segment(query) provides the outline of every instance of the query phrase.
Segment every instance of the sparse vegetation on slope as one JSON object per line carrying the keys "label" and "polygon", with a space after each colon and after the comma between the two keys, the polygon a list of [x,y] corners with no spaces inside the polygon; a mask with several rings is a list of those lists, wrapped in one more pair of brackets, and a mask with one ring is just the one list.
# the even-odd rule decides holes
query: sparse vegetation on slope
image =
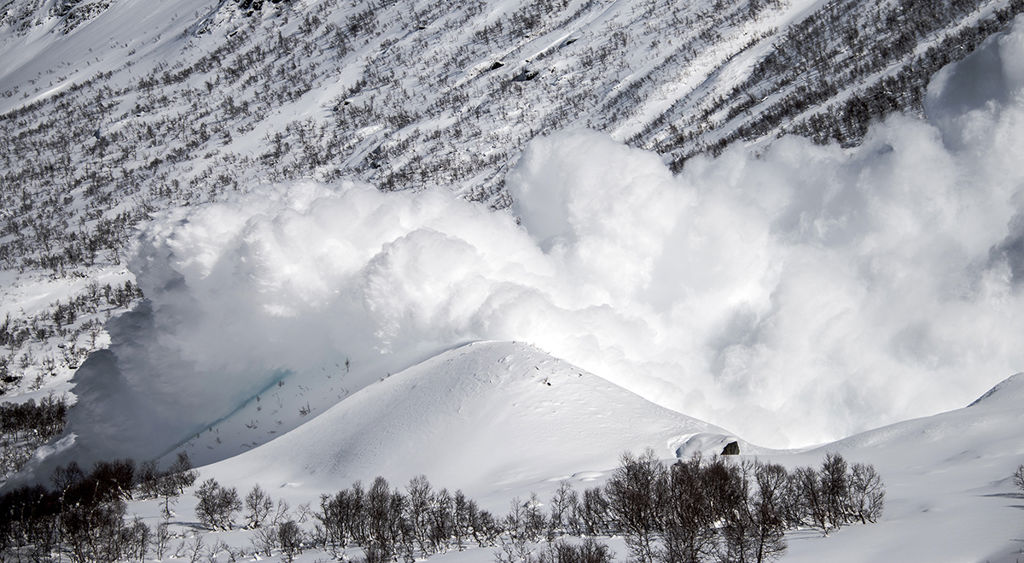
{"label": "sparse vegetation on slope", "polygon": [[[960,57],[1023,10],[1021,0],[864,3],[835,0],[797,20],[786,1],[721,0],[690,3],[642,0],[612,5],[599,1],[529,0],[498,10],[481,1],[460,4],[323,0],[302,2],[224,2],[171,41],[177,58],[149,59],[133,48],[122,66],[113,70],[45,69],[30,83],[13,84],[2,94],[12,109],[0,115],[0,242],[0,268],[66,278],[120,265],[135,226],[155,210],[201,202],[263,182],[312,177],[325,181],[355,175],[385,190],[450,189],[500,208],[510,203],[501,185],[508,169],[530,138],[562,128],[582,126],[628,136],[632,144],[659,151],[677,168],[695,154],[720,151],[730,143],[794,131],[822,141],[859,142],[869,122],[893,111],[919,111],[924,84],[937,68]],[[94,20],[122,5],[86,0],[58,3],[51,14],[32,1],[8,3],[1,28],[13,37],[55,18],[85,34]],[[8,346],[3,355],[20,357],[27,349]],[[31,323],[29,314],[11,321]],[[45,353],[29,362],[41,366]]]}

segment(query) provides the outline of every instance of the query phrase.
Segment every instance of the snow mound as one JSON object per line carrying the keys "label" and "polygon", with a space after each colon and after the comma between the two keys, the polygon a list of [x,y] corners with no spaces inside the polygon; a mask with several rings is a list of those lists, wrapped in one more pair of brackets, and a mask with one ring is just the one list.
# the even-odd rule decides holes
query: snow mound
{"label": "snow mound", "polygon": [[367,482],[379,474],[400,485],[416,474],[426,474],[434,483],[471,492],[495,493],[515,487],[575,476],[582,482],[616,466],[623,451],[638,453],[650,447],[661,457],[669,457],[692,433],[726,433],[717,427],[666,409],[528,345],[514,342],[480,342],[453,349],[362,389],[312,421],[256,449],[208,468],[211,473],[229,480],[275,487],[284,482],[301,482],[305,488],[333,490],[357,480]]}
{"label": "snow mound", "polygon": [[991,407],[1002,406],[1014,408],[1019,408],[1024,400],[1024,373],[1017,373],[1004,380],[995,386],[969,405],[969,407],[974,407],[978,406]]}
{"label": "snow mound", "polygon": [[736,442],[742,455],[754,451],[764,451],[750,443],[735,436],[727,434],[701,432],[688,437],[675,450],[675,457],[682,460],[688,459],[695,455],[700,455],[704,457],[723,454],[724,450],[729,443]]}

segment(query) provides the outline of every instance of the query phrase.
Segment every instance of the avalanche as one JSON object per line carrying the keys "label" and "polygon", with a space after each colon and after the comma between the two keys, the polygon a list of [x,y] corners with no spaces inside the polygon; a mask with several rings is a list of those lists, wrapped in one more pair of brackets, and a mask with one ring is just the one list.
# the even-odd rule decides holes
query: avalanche
{"label": "avalanche", "polygon": [[[1021,171],[1015,157],[1022,142],[1017,28],[938,77],[927,103],[933,124],[897,115],[875,126],[863,146],[849,150],[786,137],[756,156],[738,147],[717,159],[700,160],[676,177],[655,156],[587,131],[559,133],[533,142],[507,181],[519,220],[437,192],[383,193],[358,183],[261,186],[211,205],[163,212],[146,227],[130,264],[149,303],[109,324],[112,348],[91,358],[75,377],[81,404],[72,415],[71,430],[94,456],[161,456],[228,416],[232,428],[258,422],[261,431],[197,451],[200,460],[217,461],[286,431],[368,384],[453,346],[476,340],[524,340],[656,403],[730,429],[751,441],[775,447],[812,444],[873,426],[956,407],[1024,364],[1015,336],[1023,333],[1017,277]],[[972,95],[977,68],[1000,73],[1003,90]],[[255,407],[272,409],[273,427],[250,418]],[[272,408],[253,400],[269,388],[275,396]],[[116,421],[106,414],[123,404]]]}

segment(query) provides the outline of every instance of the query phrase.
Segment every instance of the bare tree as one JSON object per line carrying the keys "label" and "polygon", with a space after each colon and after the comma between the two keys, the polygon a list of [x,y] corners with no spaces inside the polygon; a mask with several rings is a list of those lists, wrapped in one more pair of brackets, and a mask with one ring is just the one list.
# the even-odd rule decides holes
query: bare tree
{"label": "bare tree", "polygon": [[549,542],[546,548],[536,556],[528,559],[529,563],[611,563],[613,559],[613,554],[607,545],[598,542],[592,538],[586,538],[580,544],[575,544],[562,540]]}
{"label": "bare tree", "polygon": [[429,539],[430,519],[430,509],[433,493],[431,485],[423,474],[412,478],[406,488],[408,494],[407,511],[407,516],[415,541],[424,555],[431,555]]}
{"label": "bare tree", "polygon": [[553,533],[564,533],[568,526],[568,521],[575,508],[579,503],[579,497],[568,481],[562,481],[553,496],[550,505],[550,527]]}
{"label": "bare tree", "polygon": [[248,521],[246,525],[247,528],[256,528],[260,527],[268,516],[273,507],[273,502],[269,495],[256,484],[245,497],[244,504],[246,511],[246,517]]}
{"label": "bare tree", "polygon": [[452,532],[456,548],[460,551],[464,550],[465,539],[470,535],[471,525],[471,502],[461,490],[456,490],[452,500]]}
{"label": "bare tree", "polygon": [[235,488],[226,488],[219,485],[216,480],[211,478],[205,481],[197,490],[195,495],[199,501],[195,509],[197,516],[202,523],[213,529],[227,529],[231,527],[233,514],[243,507]]}
{"label": "bare tree", "polygon": [[256,528],[250,540],[255,554],[261,554],[270,558],[273,554],[273,550],[278,546],[278,528],[275,524]]}
{"label": "bare tree", "polygon": [[829,520],[832,526],[838,528],[848,522],[847,510],[849,493],[848,464],[840,454],[833,452],[828,452],[822,464],[820,474],[822,501]]}
{"label": "bare tree", "polygon": [[594,487],[584,490],[581,502],[578,509],[573,516],[573,521],[577,523],[581,534],[593,536],[609,532],[609,503],[601,488]]}
{"label": "bare tree", "polygon": [[394,521],[400,516],[393,513],[391,494],[387,481],[383,477],[377,476],[367,493],[366,506],[366,514],[369,539],[369,547],[373,548],[385,557],[389,558],[393,556],[395,552],[396,542]]}
{"label": "bare tree", "polygon": [[200,560],[204,547],[205,547],[202,534],[196,534],[192,543],[188,546],[190,558],[190,563],[196,563]]}
{"label": "bare tree", "polygon": [[717,537],[714,525],[714,516],[712,502],[704,483],[704,469],[702,460],[698,455],[687,461],[679,461],[669,469],[668,488],[664,508],[665,512],[664,555],[665,560],[681,563],[695,563],[708,557],[713,553]]}
{"label": "bare tree", "polygon": [[130,526],[126,527],[123,533],[125,546],[125,551],[124,555],[128,558],[137,558],[140,562],[144,561],[149,548],[151,537],[151,530],[142,520],[139,516],[135,516]]}
{"label": "bare tree", "polygon": [[804,523],[821,528],[827,534],[829,527],[828,513],[823,496],[817,472],[813,469],[808,467],[800,467],[790,474],[790,486],[795,508],[792,514],[794,518],[794,523]]}
{"label": "bare tree", "polygon": [[755,550],[755,526],[751,503],[750,488],[752,465],[748,460],[737,465],[724,462],[721,458],[717,458],[709,465],[706,482],[713,495],[713,502],[718,504],[717,512],[720,523],[720,533],[723,539],[717,557],[723,563],[747,563],[752,561]]}
{"label": "bare tree", "polygon": [[178,453],[176,459],[167,470],[165,474],[165,481],[162,487],[177,489],[178,494],[183,494],[185,488],[192,486],[198,477],[198,472],[194,470],[190,459],[187,453],[183,451]]}
{"label": "bare tree", "polygon": [[849,482],[849,508],[853,517],[858,518],[862,523],[875,522],[881,515],[884,505],[885,494],[883,481],[872,465],[856,463],[851,466]]}
{"label": "bare tree", "polygon": [[290,520],[278,526],[278,543],[284,553],[286,561],[292,561],[297,554],[301,553],[303,537],[302,531],[295,521]]}
{"label": "bare tree", "polygon": [[660,506],[665,469],[652,450],[649,450],[636,459],[626,452],[621,458],[621,465],[612,475],[605,487],[611,513],[615,516],[625,535],[627,545],[634,556],[641,562],[653,562],[656,552],[656,535],[660,530]]}
{"label": "bare tree", "polygon": [[169,524],[165,521],[158,524],[154,540],[155,555],[158,560],[162,560],[169,541],[171,536],[169,530]]}
{"label": "bare tree", "polygon": [[761,563],[781,556],[787,547],[784,537],[786,526],[786,489],[788,474],[783,466],[775,464],[759,464],[755,469],[755,478],[757,485],[757,494],[753,501],[752,512],[754,543],[754,561]]}
{"label": "bare tree", "polygon": [[469,500],[467,509],[469,517],[469,524],[473,538],[479,547],[493,546],[501,532],[501,527],[493,514],[488,511],[479,509],[475,501]]}

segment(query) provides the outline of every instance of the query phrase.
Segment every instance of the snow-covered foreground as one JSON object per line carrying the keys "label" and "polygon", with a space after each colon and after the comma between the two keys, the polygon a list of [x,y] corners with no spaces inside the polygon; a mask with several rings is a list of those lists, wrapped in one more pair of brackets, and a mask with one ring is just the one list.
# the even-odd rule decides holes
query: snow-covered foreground
{"label": "snow-covered foreground", "polygon": [[792,540],[789,561],[1018,561],[1024,548],[1024,496],[1014,485],[1010,475],[1024,460],[1024,374],[1016,374],[967,407],[930,417],[912,420],[870,431],[800,454],[779,457],[787,462],[811,463],[826,451],[839,451],[846,457],[874,464],[882,474],[887,486],[886,513],[877,526],[851,527],[824,541]]}
{"label": "snow-covered foreground", "polygon": [[[534,491],[545,501],[563,480],[579,490],[602,483],[616,466],[618,453],[652,448],[667,463],[698,450],[708,455],[718,453],[731,434],[659,407],[527,345],[507,342],[481,342],[454,349],[372,385],[305,425],[250,452],[201,469],[200,480],[212,477],[245,493],[255,483],[295,508],[306,502],[317,508],[319,495],[346,488],[357,479],[366,484],[379,474],[401,489],[410,477],[423,473],[438,487],[460,488],[486,508],[503,515],[514,497],[525,499]],[[810,450],[766,451],[741,441],[741,459],[753,457],[792,466],[820,465],[826,451],[840,452],[848,461],[872,463],[886,481],[886,509],[880,522],[870,525],[852,525],[824,537],[813,529],[788,533],[789,549],[783,561],[1016,561],[1024,534],[1024,496],[1014,489],[1010,475],[1024,459],[1024,373],[1011,377],[969,407],[874,430]],[[172,529],[190,535],[202,529],[192,519],[193,500],[188,494],[178,503]],[[203,533],[207,548],[219,541],[251,550],[252,531]],[[494,560],[492,547],[438,555],[433,560],[449,562]],[[144,501],[129,508],[157,523],[157,501]],[[623,561],[628,555],[621,538],[603,538]],[[312,550],[302,557],[311,561],[326,554]],[[192,545],[192,536],[171,542]]]}

